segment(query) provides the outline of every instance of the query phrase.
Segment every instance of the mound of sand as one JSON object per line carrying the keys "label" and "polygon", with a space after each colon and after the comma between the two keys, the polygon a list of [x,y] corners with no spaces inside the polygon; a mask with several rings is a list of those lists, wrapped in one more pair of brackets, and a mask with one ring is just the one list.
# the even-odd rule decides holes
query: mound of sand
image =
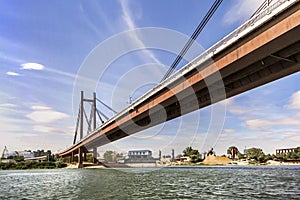
{"label": "mound of sand", "polygon": [[232,160],[226,157],[225,157],[210,155],[208,156],[204,159],[203,164],[212,165],[226,165],[230,163],[231,161]]}

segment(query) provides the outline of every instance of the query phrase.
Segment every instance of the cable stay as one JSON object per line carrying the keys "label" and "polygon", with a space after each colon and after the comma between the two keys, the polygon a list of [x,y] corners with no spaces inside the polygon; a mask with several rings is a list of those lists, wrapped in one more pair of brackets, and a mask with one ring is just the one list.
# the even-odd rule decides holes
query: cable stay
{"label": "cable stay", "polygon": [[104,114],[104,113],[97,109],[98,110],[96,110],[99,115],[100,112],[100,116],[101,115],[107,120],[110,118]]}
{"label": "cable stay", "polygon": [[184,47],[174,61],[171,66],[166,73],[162,79],[161,82],[163,81],[170,76],[182,59],[194,42],[200,33],[208,22],[219,6],[222,2],[224,0],[216,0],[207,13],[198,26],[192,35],[187,42]]}
{"label": "cable stay", "polygon": [[97,108],[96,110],[97,114],[102,124],[104,123],[104,122]]}
{"label": "cable stay", "polygon": [[89,121],[87,117],[87,113],[86,115],[85,109],[83,109],[84,116],[88,125],[88,129],[87,132],[89,133],[91,130],[91,123],[90,125]]}
{"label": "cable stay", "polygon": [[79,107],[77,119],[75,130],[75,133],[73,143],[74,145],[76,142],[76,140],[78,132],[80,117],[80,105]]}
{"label": "cable stay", "polygon": [[260,6],[253,14],[254,15],[251,15],[250,19],[265,9],[269,6],[270,6],[273,0],[265,0]]}
{"label": "cable stay", "polygon": [[[96,112],[102,124],[104,123],[104,121],[102,117],[101,116],[101,115],[107,120],[110,118],[108,117],[102,112],[98,109],[96,107]],[[93,112],[95,111],[91,110],[91,113],[91,117],[93,114],[95,113],[92,113]],[[90,102],[89,103],[92,107],[92,104]],[[90,119],[90,123],[92,119],[92,117]]]}
{"label": "cable stay", "polygon": [[[91,110],[90,114],[89,123],[88,124],[90,125],[90,129],[91,129],[91,127],[93,116],[94,112],[93,114],[94,110],[93,109],[93,105],[91,105]],[[90,131],[91,131],[92,130],[90,130]]]}
{"label": "cable stay", "polygon": [[99,99],[97,98],[95,99],[107,108],[116,114],[119,112],[116,111],[112,108]]}

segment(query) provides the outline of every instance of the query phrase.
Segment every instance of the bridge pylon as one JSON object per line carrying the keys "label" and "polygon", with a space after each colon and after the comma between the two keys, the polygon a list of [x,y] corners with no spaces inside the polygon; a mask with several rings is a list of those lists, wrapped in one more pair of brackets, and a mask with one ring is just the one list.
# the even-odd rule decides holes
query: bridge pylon
{"label": "bridge pylon", "polygon": [[[96,115],[97,111],[96,100],[96,95],[95,91],[93,94],[93,98],[92,99],[88,99],[84,97],[84,91],[81,91],[80,95],[80,99],[79,110],[77,120],[74,137],[73,144],[75,144],[77,138],[78,130],[79,128],[79,140],[83,139],[84,135],[84,122],[86,119],[87,129],[87,134],[96,129],[97,125]],[[86,159],[86,155],[87,151],[84,147],[80,147],[78,150],[78,166],[79,168],[83,167],[83,163]],[[86,112],[85,109],[85,102],[87,102],[91,105],[90,116],[88,117]],[[72,153],[71,159],[72,161],[74,160],[74,156]],[[95,147],[93,150],[95,151]]]}

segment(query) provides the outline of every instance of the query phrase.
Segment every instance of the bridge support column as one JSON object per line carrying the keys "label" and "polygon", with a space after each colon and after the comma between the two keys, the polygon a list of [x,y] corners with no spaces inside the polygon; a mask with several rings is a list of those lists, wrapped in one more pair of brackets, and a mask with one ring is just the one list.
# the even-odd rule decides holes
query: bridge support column
{"label": "bridge support column", "polygon": [[93,163],[96,164],[98,163],[97,156],[97,147],[93,147]]}
{"label": "bridge support column", "polygon": [[78,150],[78,168],[83,168],[83,149],[81,146]]}
{"label": "bridge support column", "polygon": [[72,152],[70,158],[70,163],[74,162],[74,152]]}
{"label": "bridge support column", "polygon": [[88,153],[83,153],[83,161],[87,161],[87,157],[86,154]]}

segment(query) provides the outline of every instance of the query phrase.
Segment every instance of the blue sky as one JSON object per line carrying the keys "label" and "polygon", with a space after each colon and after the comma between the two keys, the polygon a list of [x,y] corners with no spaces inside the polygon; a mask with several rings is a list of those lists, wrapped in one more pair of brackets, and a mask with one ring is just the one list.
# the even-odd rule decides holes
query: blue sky
{"label": "blue sky", "polygon": [[[214,1],[187,0],[161,1],[157,0],[149,1],[86,1],[74,0],[60,1],[56,0],[46,3],[38,0],[20,1],[8,1],[0,0],[0,124],[0,150],[6,145],[10,150],[41,149],[61,150],[72,144],[76,114],[78,92],[74,94],[74,82],[80,77],[88,88],[88,78],[80,73],[84,62],[93,49],[118,34],[138,28],[153,27],[169,29],[190,36]],[[299,73],[298,73],[245,93],[220,103],[227,109],[220,135],[209,146],[214,146],[218,154],[224,154],[228,146],[235,145],[242,151],[245,147],[259,147],[268,153],[274,153],[276,148],[295,147],[300,145],[300,98]],[[175,58],[173,53],[152,49],[146,49],[122,55],[107,68],[96,88],[97,96],[119,111],[127,105],[129,94],[135,98],[155,85]],[[100,148],[100,152],[110,149],[126,152],[130,149],[150,148],[156,153],[161,148],[164,154],[170,154],[172,148],[179,154],[185,147],[190,145],[202,151],[208,148],[203,143],[208,128],[211,123],[212,108],[211,106],[168,123]],[[247,20],[263,0],[225,0],[196,41],[205,49],[209,47]],[[143,46],[138,35],[133,34],[130,42]],[[126,75],[134,70],[139,75],[127,82]],[[101,108],[109,116],[113,115],[107,110]],[[195,56],[200,53],[193,51],[190,56]],[[133,84],[126,89],[124,83]],[[114,47],[106,49],[108,54]],[[118,83],[124,87],[115,87]],[[178,51],[183,47],[178,44]],[[103,58],[99,57],[100,66]],[[140,71],[136,66],[143,66]],[[96,89],[91,87],[90,91]]]}

